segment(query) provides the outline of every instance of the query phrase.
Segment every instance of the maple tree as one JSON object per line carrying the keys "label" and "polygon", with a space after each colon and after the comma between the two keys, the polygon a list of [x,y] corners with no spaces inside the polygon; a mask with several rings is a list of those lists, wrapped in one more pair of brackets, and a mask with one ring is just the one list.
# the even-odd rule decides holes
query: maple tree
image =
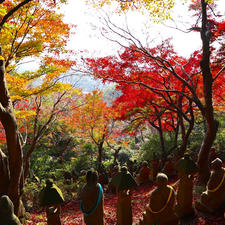
{"label": "maple tree", "polygon": [[[194,115],[191,103],[182,102],[184,96],[175,96],[174,94],[170,95],[169,93],[159,95],[157,92],[152,92],[145,88],[141,88],[140,86],[123,83],[117,87],[121,92],[121,96],[116,99],[114,103],[116,105],[120,105],[119,110],[120,114],[119,119],[125,120],[130,120],[129,129],[133,131],[140,127],[144,128],[148,124],[153,127],[157,130],[160,138],[161,147],[163,160],[166,160],[167,155],[171,153],[171,151],[178,147],[177,142],[179,127],[182,132],[182,144],[180,148],[179,154],[181,155],[185,152],[187,145],[188,138],[194,125]],[[163,132],[174,132],[174,145],[170,149],[166,149]],[[187,124],[185,127],[184,121],[189,124],[187,131],[186,130]]]}
{"label": "maple tree", "polygon": [[[66,91],[54,93],[49,96],[37,96],[26,101],[27,107],[25,109],[23,103],[20,102],[17,107],[16,114],[18,122],[20,132],[22,136],[23,143],[23,147],[26,147],[26,150],[24,158],[24,179],[26,179],[29,173],[30,163],[30,158],[38,142],[40,143],[41,140],[44,135],[47,136],[50,130],[51,125],[57,120],[59,120],[62,116],[64,114],[70,109],[69,105],[71,104],[73,97],[73,104],[75,104],[75,99],[79,99],[79,95],[77,90],[69,90],[71,91]],[[17,115],[20,114],[21,116]]]}
{"label": "maple tree", "polygon": [[[16,215],[18,213],[19,205],[19,200],[23,191],[24,180],[23,167],[23,156],[20,138],[11,98],[14,102],[20,99],[34,95],[46,94],[50,91],[59,91],[68,88],[62,83],[58,83],[61,74],[66,72],[74,62],[66,58],[62,58],[61,53],[66,53],[65,47],[70,31],[70,27],[62,22],[62,15],[55,13],[55,5],[53,1],[32,1],[27,0],[23,1],[0,1],[0,14],[1,24],[0,22],[1,36],[0,41],[2,46],[1,50],[0,93],[0,120],[4,128],[8,153],[10,177],[8,185],[4,189],[14,203]],[[31,56],[40,57],[42,58],[40,67],[37,71],[20,73],[16,70],[16,66],[25,58]],[[33,85],[36,79],[40,85]],[[6,86],[6,78],[8,84]]]}
{"label": "maple tree", "polygon": [[[183,96],[183,100],[188,103],[189,102],[191,107],[188,113],[194,107],[198,109],[206,121],[207,125],[207,130],[198,156],[199,176],[200,182],[206,182],[209,173],[208,162],[208,157],[209,151],[215,139],[219,124],[214,117],[214,106],[213,99],[216,97],[213,94],[213,85],[217,83],[216,79],[223,79],[224,73],[224,66],[220,64],[214,64],[216,56],[212,53],[214,49],[211,46],[216,39],[215,35],[220,28],[212,22],[213,14],[208,15],[207,12],[208,1],[195,1],[194,5],[200,6],[197,16],[201,18],[200,23],[194,26],[199,26],[198,32],[200,31],[202,43],[202,49],[193,53],[187,60],[177,56],[173,50],[172,46],[166,42],[153,48],[145,48],[139,40],[134,37],[130,32],[123,29],[118,29],[117,32],[120,38],[124,38],[127,41],[132,43],[123,54],[120,54],[119,59],[115,57],[108,57],[97,59],[87,59],[87,64],[93,75],[104,80],[114,82],[121,86],[125,83],[131,85],[135,85],[139,87],[143,87],[160,95],[168,95],[172,100],[174,95],[179,95]],[[113,31],[119,26],[113,26],[110,22],[110,30]],[[131,62],[126,59],[130,57],[133,61]],[[124,47],[125,44],[120,45]],[[212,60],[210,63],[210,56]]]}
{"label": "maple tree", "polygon": [[[118,82],[117,89],[121,91],[122,95],[115,101],[115,105],[121,104],[121,119],[132,118],[132,122],[135,126],[144,125],[146,121],[159,131],[160,139],[165,158],[165,150],[163,138],[163,131],[169,131],[173,130],[177,133],[180,126],[182,133],[183,142],[181,148],[181,155],[186,149],[187,141],[194,124],[193,103],[190,98],[191,94],[183,84],[178,79],[178,81],[157,67],[152,67],[151,62],[148,57],[137,52],[135,47],[133,46],[124,50],[119,59],[109,57],[95,61],[89,58],[88,62],[96,75],[106,80],[109,80]],[[185,64],[188,70],[194,67],[189,67],[193,62],[195,55],[189,62],[182,58],[179,58],[170,50],[171,55],[174,54],[174,58],[177,62]],[[189,124],[189,128],[185,132],[184,120]],[[165,49],[170,48],[165,42],[163,45]],[[161,48],[157,51],[163,51],[162,45],[157,47]],[[186,97],[182,95],[178,93],[186,93]],[[174,148],[176,147],[176,137]],[[201,96],[200,92],[198,90],[199,96]],[[179,73],[179,68],[176,69]],[[195,81],[195,86],[198,84]],[[102,75],[106,76],[103,78]]]}
{"label": "maple tree", "polygon": [[[0,24],[0,33],[3,26],[11,16],[21,8],[30,2],[34,2],[37,0],[21,0],[23,1],[17,0],[19,1],[14,1],[14,3],[7,11],[3,10],[1,10],[1,16],[2,16]],[[0,4],[3,4],[8,5],[6,4],[12,5],[8,2],[10,1],[4,0],[0,0]],[[44,1],[49,4],[54,4],[55,6],[56,2],[55,0],[46,0],[48,1]],[[64,2],[65,4],[66,0],[60,0],[60,2]]]}
{"label": "maple tree", "polygon": [[[2,45],[2,49],[4,53],[5,64],[7,73],[7,81],[10,94],[13,100],[22,98],[38,94],[42,92],[59,90],[64,88],[62,83],[57,82],[62,78],[62,74],[69,70],[71,66],[75,64],[75,62],[69,59],[70,55],[70,51],[65,48],[70,34],[70,26],[62,21],[63,15],[55,13],[55,5],[51,5],[45,8],[40,2],[32,2],[21,8],[18,12],[13,14],[8,22],[4,24],[2,31],[2,35],[0,39]],[[40,66],[37,70],[30,72],[27,71],[23,72],[18,72],[17,66],[27,60],[29,61],[30,56],[38,58]],[[2,10],[10,8],[13,3],[7,2],[6,7],[3,3]]]}
{"label": "maple tree", "polygon": [[104,144],[107,142],[113,141],[114,135],[113,131],[115,124],[114,118],[116,114],[112,107],[108,106],[106,102],[102,98],[102,92],[97,90],[90,93],[84,95],[84,99],[82,101],[84,104],[80,107],[73,110],[70,118],[65,118],[67,123],[71,124],[74,129],[77,136],[81,138],[85,138],[91,142],[97,147],[98,151],[98,161],[101,162],[102,160],[102,153],[104,148]]}

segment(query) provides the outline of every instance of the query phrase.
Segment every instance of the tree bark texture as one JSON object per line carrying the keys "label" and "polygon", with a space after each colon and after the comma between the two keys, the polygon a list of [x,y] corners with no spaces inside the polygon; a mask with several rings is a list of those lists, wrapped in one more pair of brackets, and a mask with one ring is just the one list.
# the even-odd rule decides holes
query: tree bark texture
{"label": "tree bark texture", "polygon": [[9,184],[7,188],[7,194],[13,202],[15,209],[15,214],[19,213],[18,212],[19,204],[19,200],[22,192],[23,186],[22,178],[23,164],[23,155],[21,146],[15,117],[12,104],[10,98],[8,90],[6,85],[5,74],[5,68],[4,61],[0,59],[0,120],[4,128],[6,137],[7,148],[8,152],[9,170]]}
{"label": "tree bark texture", "polygon": [[207,4],[205,0],[201,0],[202,12],[202,26],[201,30],[202,50],[202,58],[200,64],[202,72],[203,79],[204,97],[205,102],[204,109],[204,117],[206,121],[207,125],[207,130],[202,144],[200,150],[198,157],[199,177],[199,182],[205,184],[206,184],[209,177],[209,171],[208,158],[210,149],[212,146],[215,139],[218,128],[219,123],[214,119],[214,114],[212,96],[212,92],[213,78],[210,67],[210,31],[208,26],[207,11]]}

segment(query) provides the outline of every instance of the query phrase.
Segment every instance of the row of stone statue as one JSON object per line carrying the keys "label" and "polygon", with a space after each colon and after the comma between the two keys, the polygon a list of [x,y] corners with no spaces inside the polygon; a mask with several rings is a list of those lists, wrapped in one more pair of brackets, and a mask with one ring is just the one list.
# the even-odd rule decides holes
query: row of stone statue
{"label": "row of stone statue", "polygon": [[[195,203],[195,208],[193,205],[193,176],[197,171],[197,167],[193,160],[187,154],[176,163],[176,168],[178,172],[177,193],[173,186],[168,185],[168,176],[164,173],[158,173],[156,177],[156,183],[157,187],[151,192],[149,202],[144,213],[142,219],[140,219],[140,224],[148,225],[155,224],[178,224],[178,220],[186,216],[194,215],[196,209],[210,213],[216,212],[220,208],[224,207],[225,199],[225,170],[222,165],[222,161],[218,158],[211,162],[211,174],[205,190],[201,194],[199,199]],[[83,213],[84,222],[88,225],[104,225],[104,189],[99,182],[97,170],[89,170],[86,174],[86,183],[80,193],[80,208]],[[128,172],[127,167],[121,167],[120,171],[112,177],[111,184],[116,190],[117,196],[117,225],[132,225],[132,208],[131,204],[132,194],[132,190],[137,189],[138,185],[133,176]],[[45,187],[41,190],[39,198],[40,200],[40,205],[45,207],[48,225],[61,225],[60,218],[61,204],[64,200],[62,193],[59,188],[55,185],[51,179],[47,179]],[[7,195],[0,198],[0,225],[20,225],[18,218],[14,215],[13,208],[13,204]]]}
{"label": "row of stone statue", "polygon": [[[179,219],[186,216],[194,215],[195,213],[193,202],[193,174],[197,172],[197,167],[193,160],[187,154],[177,162],[175,166],[178,172],[178,186],[176,194],[173,187],[168,184],[168,178],[166,174],[162,173],[158,173],[156,177],[156,183],[157,187],[151,192],[149,204],[146,207],[146,212],[143,213],[143,217],[140,221],[140,224],[178,224]],[[98,181],[98,172],[91,170],[86,173],[86,183],[82,189],[80,195],[81,202],[80,207],[83,214],[85,224],[94,225],[104,224],[104,195],[102,185]],[[212,213],[222,207],[225,201],[225,172],[220,159],[216,158],[211,164],[212,172],[208,183],[206,189],[202,194],[198,202],[196,202],[195,207],[199,210],[210,212]],[[132,225],[132,209],[131,202],[133,189],[137,189],[138,185],[135,179],[128,171],[126,167],[122,167],[119,172],[112,177],[111,184],[115,187],[118,199],[116,211],[117,213],[117,225]],[[54,224],[60,224],[55,221]],[[49,214],[47,210],[47,218]]]}
{"label": "row of stone statue", "polygon": [[163,173],[159,173],[156,178],[157,188],[151,192],[149,204],[146,207],[146,211],[143,215],[143,217],[140,221],[140,225],[144,225],[149,224],[149,225],[158,224],[178,224],[179,220],[186,217],[195,215],[195,211],[197,210],[208,213],[214,213],[221,209],[224,210],[225,208],[225,170],[222,166],[222,161],[218,158],[214,159],[211,163],[211,172],[209,180],[204,191],[200,195],[200,199],[195,199],[194,206],[193,205],[193,176],[197,171],[197,167],[188,154],[185,154],[184,157],[177,161],[176,166],[175,166],[178,172],[178,180],[177,185],[178,185],[176,193],[173,187],[167,184],[169,178]]}
{"label": "row of stone statue", "polygon": [[[147,206],[142,220],[140,220],[140,224],[177,224],[178,218],[187,215],[193,214],[192,199],[192,188],[193,190],[192,174],[197,171],[197,167],[194,162],[190,159],[188,155],[186,155],[177,163],[176,167],[179,172],[179,186],[177,196],[176,215],[174,210],[175,198],[175,193],[174,188],[168,185],[168,178],[166,174],[160,172],[156,177],[157,188],[151,193],[150,202]],[[128,172],[126,167],[122,167],[120,171],[112,177],[111,185],[115,187],[118,199],[117,202],[117,225],[132,225],[132,211],[131,200],[132,196],[131,194],[133,189],[137,189],[138,184],[132,175]],[[84,219],[85,223],[91,225],[104,224],[103,201],[103,196],[98,206],[98,199],[101,189],[101,185],[97,183],[97,174],[92,181],[88,178],[88,174],[90,173],[96,174],[96,172],[89,171],[87,174],[87,183],[81,191],[81,209],[84,215]],[[149,170],[145,161],[141,167],[137,176],[137,179],[141,184],[144,180],[144,178],[149,179]]]}

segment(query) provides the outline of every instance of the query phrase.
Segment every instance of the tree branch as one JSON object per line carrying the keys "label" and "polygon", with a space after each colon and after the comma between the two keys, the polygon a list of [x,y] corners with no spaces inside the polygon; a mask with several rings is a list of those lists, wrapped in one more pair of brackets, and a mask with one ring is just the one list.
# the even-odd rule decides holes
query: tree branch
{"label": "tree branch", "polygon": [[25,0],[23,1],[19,4],[13,8],[5,15],[0,23],[0,33],[1,31],[1,30],[3,26],[7,21],[13,14],[14,13],[22,7],[28,3],[32,1],[33,0]]}

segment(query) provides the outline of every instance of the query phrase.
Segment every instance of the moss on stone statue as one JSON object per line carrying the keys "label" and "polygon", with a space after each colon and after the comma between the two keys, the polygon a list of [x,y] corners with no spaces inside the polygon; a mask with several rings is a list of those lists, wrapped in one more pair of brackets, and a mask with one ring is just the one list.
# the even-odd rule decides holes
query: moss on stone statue
{"label": "moss on stone statue", "polygon": [[18,218],[14,213],[14,207],[12,202],[8,196],[4,195],[0,197],[0,224],[3,225],[21,225],[21,224]]}
{"label": "moss on stone statue", "polygon": [[198,171],[198,168],[195,162],[190,158],[189,154],[185,154],[184,157],[183,157],[179,160],[178,161],[175,167],[176,167],[176,168],[179,173],[188,174],[192,174]]}
{"label": "moss on stone statue", "polygon": [[112,178],[112,182],[113,186],[114,186],[119,190],[129,189],[134,188],[134,189],[137,188],[137,184],[132,175],[128,172],[126,167],[122,167],[120,172]]}
{"label": "moss on stone statue", "polygon": [[64,198],[62,193],[60,189],[54,184],[53,183],[50,179],[46,181],[46,187],[44,187],[41,191],[39,195],[39,200],[40,206],[44,206],[51,205],[59,204],[64,202]]}

